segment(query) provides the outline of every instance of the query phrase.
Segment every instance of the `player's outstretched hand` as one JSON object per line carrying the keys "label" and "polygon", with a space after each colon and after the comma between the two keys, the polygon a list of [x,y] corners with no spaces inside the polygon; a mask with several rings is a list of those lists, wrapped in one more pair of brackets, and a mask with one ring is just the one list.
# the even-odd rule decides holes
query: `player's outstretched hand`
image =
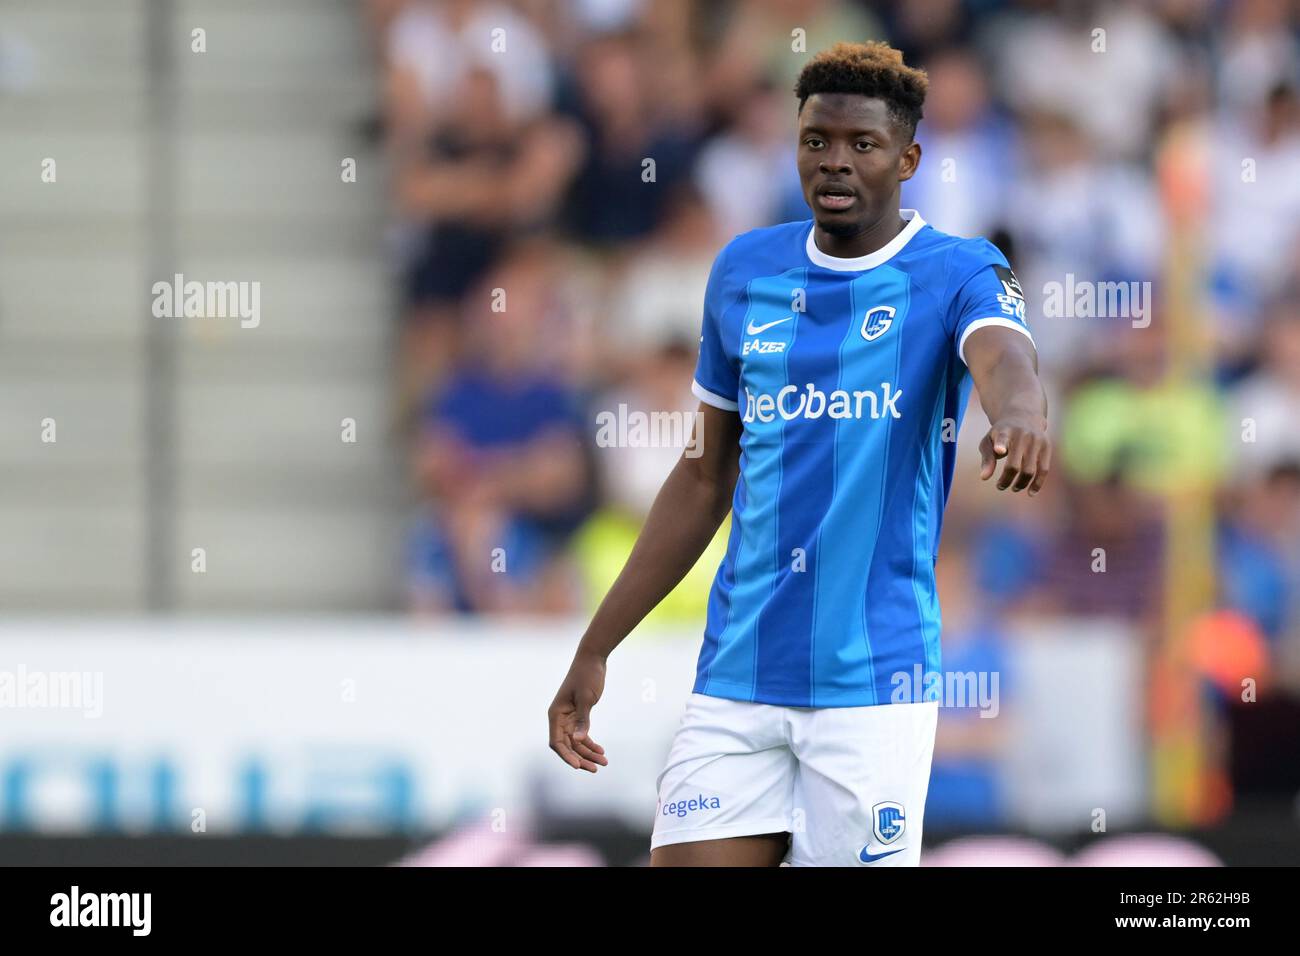
{"label": "player's outstretched hand", "polygon": [[1051,444],[1046,432],[1046,420],[1042,419],[1008,417],[1000,420],[991,427],[980,443],[981,463],[981,480],[988,480],[995,472],[999,458],[1005,462],[996,486],[1000,490],[1011,489],[1013,493],[1026,489],[1031,497],[1038,493],[1049,473],[1051,461]]}
{"label": "player's outstretched hand", "polygon": [[607,765],[604,749],[589,736],[590,711],[602,694],[605,676],[605,659],[579,650],[548,712],[550,748],[572,767],[595,773],[598,765]]}

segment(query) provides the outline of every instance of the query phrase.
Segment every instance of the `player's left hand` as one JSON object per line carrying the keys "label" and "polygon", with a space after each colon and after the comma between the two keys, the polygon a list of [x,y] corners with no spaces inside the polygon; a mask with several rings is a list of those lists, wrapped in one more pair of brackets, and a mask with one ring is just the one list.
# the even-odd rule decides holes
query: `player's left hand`
{"label": "player's left hand", "polygon": [[1049,474],[1051,459],[1051,442],[1047,435],[1045,418],[1005,417],[993,424],[980,443],[981,463],[981,480],[988,480],[996,472],[998,459],[1005,461],[996,487],[1000,490],[1011,489],[1013,493],[1027,489],[1030,497],[1037,494]]}

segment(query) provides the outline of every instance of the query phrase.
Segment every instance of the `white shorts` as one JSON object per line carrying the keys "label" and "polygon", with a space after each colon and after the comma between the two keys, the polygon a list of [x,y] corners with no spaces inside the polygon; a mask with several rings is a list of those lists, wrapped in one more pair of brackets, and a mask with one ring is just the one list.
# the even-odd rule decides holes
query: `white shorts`
{"label": "white shorts", "polygon": [[744,702],[692,693],[664,769],[657,780],[658,802],[650,848],[676,843],[719,839],[785,831],[792,833],[788,862],[794,866],[914,866],[919,863],[923,817],[937,723],[938,702],[927,702],[848,707],[807,708]]}

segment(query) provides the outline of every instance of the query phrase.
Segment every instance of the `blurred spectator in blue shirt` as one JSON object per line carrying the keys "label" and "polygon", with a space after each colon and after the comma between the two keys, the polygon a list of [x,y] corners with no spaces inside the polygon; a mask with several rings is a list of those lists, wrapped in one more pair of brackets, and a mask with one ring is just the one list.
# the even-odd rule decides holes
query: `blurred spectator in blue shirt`
{"label": "blurred spectator in blue shirt", "polygon": [[551,278],[545,251],[527,248],[508,259],[486,279],[486,285],[503,295],[483,296],[484,306],[474,313],[467,358],[427,400],[416,455],[416,478],[427,499],[411,542],[411,600],[418,610],[553,612],[566,610],[575,596],[563,570],[563,544],[585,516],[592,488],[579,395],[562,377],[545,340],[555,334]]}
{"label": "blurred spectator in blue shirt", "polygon": [[916,134],[925,158],[915,176],[902,185],[902,205],[922,210],[926,220],[937,229],[964,237],[987,236],[1008,220],[1009,186],[1017,176],[1018,137],[1014,126],[991,109],[982,65],[970,52],[956,49],[941,53],[926,65],[931,82],[925,106],[925,117]]}

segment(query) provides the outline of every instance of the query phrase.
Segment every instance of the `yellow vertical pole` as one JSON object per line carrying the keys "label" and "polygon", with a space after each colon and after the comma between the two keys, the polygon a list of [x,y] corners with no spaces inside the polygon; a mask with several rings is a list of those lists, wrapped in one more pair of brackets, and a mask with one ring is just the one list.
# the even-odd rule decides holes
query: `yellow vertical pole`
{"label": "yellow vertical pole", "polygon": [[[1152,811],[1157,821],[1173,828],[1205,821],[1216,805],[1216,768],[1211,765],[1209,714],[1202,705],[1199,683],[1189,649],[1189,636],[1195,620],[1213,607],[1215,592],[1213,482],[1197,474],[1176,477],[1167,490],[1163,629],[1153,662],[1151,709],[1152,751]],[[1204,232],[1209,201],[1205,128],[1191,122],[1171,125],[1157,152],[1157,174],[1170,232],[1164,265],[1160,310],[1168,330],[1169,386],[1176,391],[1203,383],[1210,367],[1210,337],[1206,330]]]}

